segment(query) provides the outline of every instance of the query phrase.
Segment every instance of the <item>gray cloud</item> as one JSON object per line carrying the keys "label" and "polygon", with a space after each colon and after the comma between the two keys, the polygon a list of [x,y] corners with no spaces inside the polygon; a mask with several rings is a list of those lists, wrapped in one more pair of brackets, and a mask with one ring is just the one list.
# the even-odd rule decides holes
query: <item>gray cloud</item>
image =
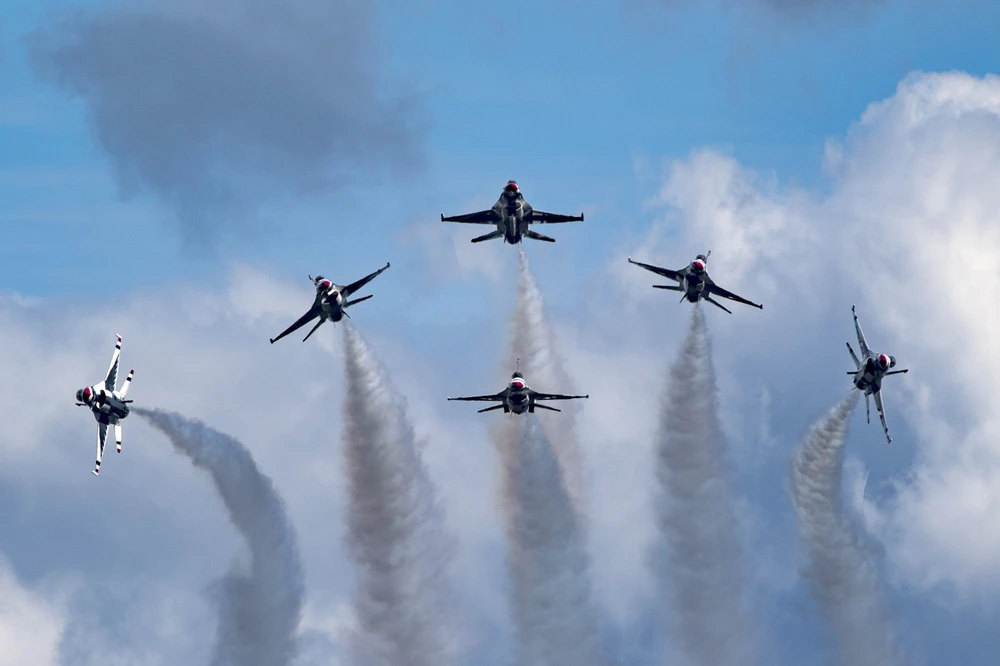
{"label": "gray cloud", "polygon": [[244,228],[254,205],[282,195],[332,191],[361,172],[398,174],[422,158],[415,100],[397,90],[383,91],[378,53],[372,34],[371,4],[364,0],[324,1],[224,0],[212,3],[152,1],[121,3],[68,13],[28,38],[35,68],[48,80],[85,101],[98,140],[109,156],[123,196],[149,191],[168,204],[178,216],[188,239],[201,238],[222,221],[241,215]]}

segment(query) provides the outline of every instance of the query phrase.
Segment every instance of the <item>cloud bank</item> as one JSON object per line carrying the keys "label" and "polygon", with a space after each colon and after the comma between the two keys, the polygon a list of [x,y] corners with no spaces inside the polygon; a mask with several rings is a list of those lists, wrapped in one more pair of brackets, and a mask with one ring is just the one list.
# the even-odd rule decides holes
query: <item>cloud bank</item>
{"label": "cloud bank", "polygon": [[211,237],[217,224],[238,225],[242,232],[252,220],[256,205],[290,194],[331,192],[362,174],[401,173],[421,160],[421,126],[414,99],[384,80],[370,3],[360,0],[331,3],[322,1],[224,0],[207,4],[193,0],[142,0],[138,2],[112,2],[57,15],[50,25],[33,35],[29,44],[37,70],[48,80],[85,102],[97,139],[109,157],[124,196],[149,191],[173,208],[189,241]]}

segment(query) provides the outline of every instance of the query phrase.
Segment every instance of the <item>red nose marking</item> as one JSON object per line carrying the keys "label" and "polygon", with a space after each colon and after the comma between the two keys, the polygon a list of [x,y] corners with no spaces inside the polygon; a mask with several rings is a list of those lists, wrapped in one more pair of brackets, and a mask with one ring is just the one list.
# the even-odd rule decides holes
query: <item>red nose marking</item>
{"label": "red nose marking", "polygon": [[704,270],[705,266],[704,263],[699,260],[695,260],[692,265],[698,270]]}
{"label": "red nose marking", "polygon": [[325,289],[329,289],[332,285],[331,281],[327,280],[324,280],[319,283],[320,288]]}
{"label": "red nose marking", "polygon": [[879,356],[879,358],[880,364],[884,367],[888,367],[889,363],[889,359],[887,355],[883,354]]}
{"label": "red nose marking", "polygon": [[524,384],[521,380],[516,380],[512,382],[512,386],[518,389],[524,388]]}
{"label": "red nose marking", "polygon": [[88,387],[83,390],[83,393],[84,397],[89,398],[91,394],[92,393],[90,388]]}

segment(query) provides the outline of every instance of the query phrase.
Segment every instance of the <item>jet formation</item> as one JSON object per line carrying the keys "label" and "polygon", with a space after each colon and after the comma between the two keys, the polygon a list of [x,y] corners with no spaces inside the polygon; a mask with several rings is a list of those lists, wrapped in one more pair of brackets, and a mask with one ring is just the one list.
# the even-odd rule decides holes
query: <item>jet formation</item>
{"label": "jet formation", "polygon": [[[508,180],[496,204],[488,210],[448,217],[441,215],[441,221],[496,226],[494,231],[472,239],[473,243],[502,238],[505,243],[518,244],[524,238],[550,242],[556,240],[531,230],[529,225],[584,221],[583,213],[577,216],[551,213],[536,210],[525,200],[515,180]],[[130,371],[121,389],[116,388],[122,337],[118,336],[109,370],[103,383],[83,388],[76,392],[77,405],[90,407],[98,424],[98,445],[94,475],[99,474],[109,426],[114,427],[117,452],[121,452],[121,420],[128,417],[130,400],[126,399],[134,372]],[[369,299],[372,295],[351,299],[353,295],[390,267],[388,261],[384,267],[350,284],[338,285],[321,275],[309,276],[316,290],[314,301],[309,310],[275,338],[269,339],[272,344],[314,320],[318,320],[303,339],[303,343],[326,321],[337,322],[348,316],[347,308]],[[704,300],[732,314],[730,310],[714,298],[723,298],[763,310],[762,306],[717,285],[707,273],[709,253],[699,255],[685,267],[675,270],[627,259],[631,263],[675,282],[669,285],[652,285],[656,288],[681,293],[681,299],[694,303]],[[857,369],[848,372],[855,388],[865,393],[867,419],[870,424],[869,396],[873,396],[888,443],[892,441],[888,431],[881,394],[881,382],[884,377],[908,372],[908,370],[891,370],[896,364],[895,357],[882,353],[876,354],[868,347],[855,311],[854,320],[862,358],[858,357],[848,342],[848,349]],[[587,399],[590,395],[565,395],[535,391],[528,386],[518,367],[504,389],[494,394],[448,398],[447,400],[493,402],[501,403],[477,411],[484,412],[502,409],[505,414],[534,413],[536,409],[562,411],[541,403],[547,401]]]}

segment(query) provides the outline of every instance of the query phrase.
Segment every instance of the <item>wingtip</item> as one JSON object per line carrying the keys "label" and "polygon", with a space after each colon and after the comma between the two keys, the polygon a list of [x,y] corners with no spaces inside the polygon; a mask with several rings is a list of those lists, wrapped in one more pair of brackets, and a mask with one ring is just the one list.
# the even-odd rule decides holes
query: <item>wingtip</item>
{"label": "wingtip", "polygon": [[116,337],[118,342],[122,342],[122,336],[118,334],[116,334]]}
{"label": "wingtip", "polygon": [[442,212],[440,215],[440,217],[442,222],[445,221],[445,217]]}
{"label": "wingtip", "polygon": [[269,339],[270,343],[273,344],[274,344],[276,340],[274,339]]}
{"label": "wingtip", "polygon": [[584,221],[585,216],[583,212],[581,212],[580,217],[580,221]]}
{"label": "wingtip", "polygon": [[99,472],[96,468],[95,470],[92,470],[92,474],[96,476],[99,476]]}
{"label": "wingtip", "polygon": [[388,262],[386,263],[385,268],[389,268],[390,266],[390,262],[386,261]]}

